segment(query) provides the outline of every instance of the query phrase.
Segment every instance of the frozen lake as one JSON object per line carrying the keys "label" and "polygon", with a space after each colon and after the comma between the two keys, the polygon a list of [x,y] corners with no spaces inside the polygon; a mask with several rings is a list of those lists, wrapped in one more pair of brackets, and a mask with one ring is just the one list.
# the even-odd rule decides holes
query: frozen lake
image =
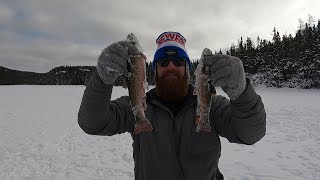
{"label": "frozen lake", "polygon": [[[91,136],[84,133],[77,124],[77,114],[85,86],[0,86],[0,179],[12,180],[17,179],[39,180],[48,179],[70,179],[85,180],[89,179],[100,180],[134,180],[132,150],[132,140],[129,134],[125,134],[108,137]],[[315,180],[320,178],[320,90],[257,88],[257,92],[262,96],[267,113],[267,134],[263,139],[254,145],[248,146],[229,143],[226,139],[222,138],[222,155],[219,166],[226,179],[243,180],[278,180],[282,179],[299,180]],[[115,87],[112,99],[128,94],[126,89]],[[224,94],[219,88],[218,94]]]}

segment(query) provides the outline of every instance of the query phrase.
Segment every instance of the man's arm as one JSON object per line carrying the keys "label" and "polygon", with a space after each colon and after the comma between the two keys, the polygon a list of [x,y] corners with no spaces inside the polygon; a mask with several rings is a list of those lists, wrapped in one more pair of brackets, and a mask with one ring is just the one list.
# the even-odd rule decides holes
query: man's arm
{"label": "man's arm", "polygon": [[248,145],[253,144],[260,140],[266,133],[266,114],[263,103],[260,96],[256,93],[252,85],[247,78],[247,85],[244,91],[240,95],[237,99],[229,101],[229,100],[222,96],[214,96],[212,104],[211,113],[211,122],[217,131],[219,135],[226,138],[231,142],[235,143],[248,144]]}
{"label": "man's arm", "polygon": [[130,102],[128,97],[124,96],[117,99],[113,101],[110,101],[113,87],[113,84],[105,84],[101,79],[96,71],[91,78],[85,89],[82,100],[80,108],[78,114],[78,123],[84,132],[95,135],[112,135],[127,132],[133,132],[134,117],[131,108]]}
{"label": "man's arm", "polygon": [[102,51],[99,57],[95,72],[85,89],[78,115],[78,124],[87,134],[104,135],[113,135],[118,133],[129,132],[133,132],[134,117],[129,98],[125,96],[119,98],[113,101],[110,101],[114,83],[118,77],[125,77],[128,73],[128,66],[130,57],[142,54],[142,49],[135,35],[131,33],[128,35],[126,40],[121,41],[111,44]]}
{"label": "man's arm", "polygon": [[246,79],[243,65],[241,60],[237,57],[219,54],[214,55],[210,49],[205,48],[202,53],[200,60],[200,63],[210,68],[208,81],[215,87],[221,87],[223,91],[227,94],[231,102],[224,97],[220,96],[214,96],[210,114],[210,119],[215,128],[220,135],[227,138],[231,142],[247,144],[254,144],[265,135],[266,127],[266,116],[263,104],[259,95],[256,94],[253,87],[248,79]]}

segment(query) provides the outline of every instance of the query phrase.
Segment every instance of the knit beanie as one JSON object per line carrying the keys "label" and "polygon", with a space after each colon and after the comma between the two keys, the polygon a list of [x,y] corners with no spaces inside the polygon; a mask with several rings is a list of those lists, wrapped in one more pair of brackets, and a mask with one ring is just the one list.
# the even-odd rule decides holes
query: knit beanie
{"label": "knit beanie", "polygon": [[180,33],[176,32],[165,32],[161,34],[160,34],[158,38],[156,39],[157,49],[154,55],[154,58],[152,64],[152,68],[154,72],[156,69],[156,64],[158,60],[169,58],[173,60],[181,59],[182,58],[186,60],[190,70],[191,68],[191,63],[185,47],[186,40]]}

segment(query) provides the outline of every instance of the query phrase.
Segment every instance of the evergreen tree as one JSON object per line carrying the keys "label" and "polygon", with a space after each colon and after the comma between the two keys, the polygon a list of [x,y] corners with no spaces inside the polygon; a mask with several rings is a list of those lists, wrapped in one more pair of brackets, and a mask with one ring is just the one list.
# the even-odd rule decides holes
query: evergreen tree
{"label": "evergreen tree", "polygon": [[236,56],[236,48],[234,44],[232,43],[231,47],[230,48],[230,55],[232,56]]}

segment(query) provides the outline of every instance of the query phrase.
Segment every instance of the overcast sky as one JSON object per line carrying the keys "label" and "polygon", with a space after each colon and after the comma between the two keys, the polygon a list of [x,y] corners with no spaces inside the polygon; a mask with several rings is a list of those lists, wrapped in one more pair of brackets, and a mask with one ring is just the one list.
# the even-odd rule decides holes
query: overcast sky
{"label": "overcast sky", "polygon": [[50,0],[0,0],[0,65],[14,69],[39,72],[46,72],[54,67],[62,65],[96,65],[97,57],[103,48],[114,42],[124,39],[131,32],[135,33],[143,47],[148,60],[152,60],[154,51],[156,47],[155,39],[164,31],[179,31],[187,40],[186,46],[191,59],[199,58],[203,49],[207,47],[213,50],[228,49],[232,43],[237,44],[240,36],[249,37],[255,42],[258,35],[263,39],[271,40],[273,27],[276,27],[280,34],[293,34],[297,31],[299,17],[306,22],[310,13],[316,20],[320,18],[320,0],[213,0],[200,0],[178,1],[162,0],[158,1],[142,0]]}

